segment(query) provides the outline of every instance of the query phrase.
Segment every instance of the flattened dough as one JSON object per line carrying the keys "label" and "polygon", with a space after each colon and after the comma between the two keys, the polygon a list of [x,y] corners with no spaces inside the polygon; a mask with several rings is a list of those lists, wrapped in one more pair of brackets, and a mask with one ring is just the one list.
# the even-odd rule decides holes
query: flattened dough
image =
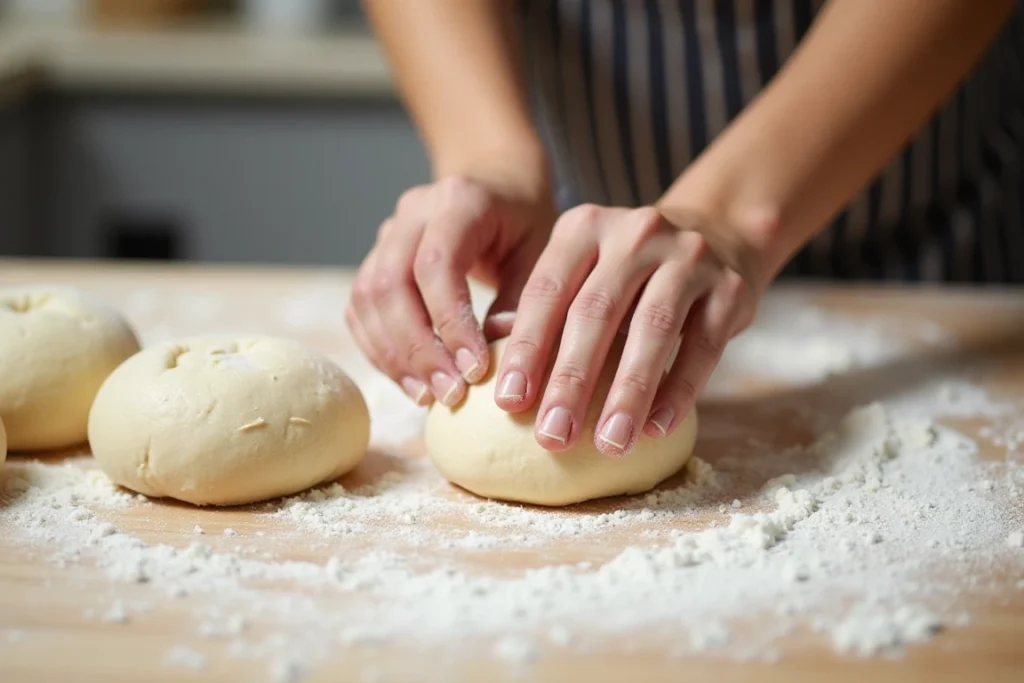
{"label": "flattened dough", "polygon": [[102,470],[116,483],[151,497],[170,497],[199,505],[230,505],[251,503],[291,494],[337,478],[355,467],[364,455],[370,435],[368,408],[358,388],[334,362],[296,342],[273,338],[196,337],[159,345],[140,352],[121,365],[100,388],[89,418],[89,442]]}
{"label": "flattened dough", "polygon": [[548,506],[561,506],[601,497],[646,492],[681,469],[692,453],[697,431],[696,410],[692,412],[669,436],[658,440],[641,434],[632,452],[624,458],[610,458],[600,453],[593,444],[594,428],[617,367],[621,346],[617,345],[604,369],[580,439],[575,447],[562,453],[552,453],[541,448],[534,438],[535,410],[517,414],[505,413],[494,402],[495,372],[507,339],[491,343],[491,372],[485,380],[469,389],[467,398],[453,410],[436,403],[428,415],[425,438],[428,454],[441,472],[449,481],[483,497]]}
{"label": "flattened dough", "polygon": [[58,449],[86,442],[89,408],[102,382],[123,361],[139,349],[138,341],[128,324],[118,312],[101,301],[77,289],[57,286],[0,287],[0,416],[6,425],[8,446],[13,452]]}

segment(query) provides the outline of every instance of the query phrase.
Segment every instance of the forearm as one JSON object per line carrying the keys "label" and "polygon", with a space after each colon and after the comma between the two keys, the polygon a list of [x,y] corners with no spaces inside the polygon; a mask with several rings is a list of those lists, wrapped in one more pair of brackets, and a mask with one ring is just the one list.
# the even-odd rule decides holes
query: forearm
{"label": "forearm", "polygon": [[400,90],[428,148],[436,177],[451,174],[513,174],[513,182],[546,182],[547,166],[543,146],[532,124],[524,88],[519,51],[514,26],[513,3],[500,0],[430,0],[425,2],[396,0],[366,0],[366,9],[393,67]]}
{"label": "forearm", "polygon": [[[890,161],[939,104],[945,100],[986,49],[1017,3],[1007,0],[830,0],[795,54],[769,86],[675,183],[660,203],[668,218],[691,209],[707,213],[738,229],[737,239],[727,240],[727,250],[749,250],[757,254],[760,285],[766,284],[800,246],[818,231]],[[738,253],[731,257],[739,263],[746,257]]]}

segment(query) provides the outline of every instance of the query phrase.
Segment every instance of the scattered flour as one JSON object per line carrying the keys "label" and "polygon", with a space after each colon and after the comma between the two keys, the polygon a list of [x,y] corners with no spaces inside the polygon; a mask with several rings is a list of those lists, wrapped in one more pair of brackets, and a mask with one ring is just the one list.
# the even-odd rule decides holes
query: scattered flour
{"label": "scattered flour", "polygon": [[[224,551],[196,525],[185,545],[152,544],[131,533],[125,512],[153,504],[117,489],[82,457],[57,465],[18,460],[7,466],[0,491],[0,530],[19,545],[44,550],[56,566],[94,565],[117,587],[152,590],[155,600],[179,601],[201,595],[192,607],[198,636],[229,641],[231,657],[261,659],[271,681],[298,681],[339,648],[369,648],[388,642],[449,651],[483,642],[497,660],[526,666],[552,648],[589,647],[638,632],[679,655],[709,651],[739,659],[773,660],[784,654],[784,639],[801,627],[815,631],[837,651],[859,657],[897,652],[946,628],[969,624],[962,599],[994,587],[991,577],[1020,557],[1024,468],[1014,462],[982,463],[973,440],[939,423],[940,418],[982,416],[991,420],[985,438],[1011,453],[1024,441],[1019,406],[998,403],[964,377],[944,377],[837,414],[781,400],[768,416],[797,421],[819,436],[804,445],[774,443],[750,428],[747,414],[705,419],[701,438],[729,437],[726,450],[701,450],[674,484],[644,496],[561,511],[481,501],[448,487],[423,459],[387,455],[387,447],[418,435],[423,411],[396,400],[396,389],[377,377],[356,372],[374,416],[373,442],[382,472],[359,486],[331,485],[262,507],[252,525],[266,524],[235,552]],[[789,330],[753,329],[725,364],[742,373],[768,369],[776,379],[799,385],[897,358],[904,350],[867,325],[844,324],[810,309]],[[167,665],[202,669],[206,656],[183,645],[167,652]],[[259,539],[271,539],[320,559],[298,561],[270,556]],[[109,622],[129,620],[121,599],[96,609]],[[281,314],[312,326],[308,311],[291,308]],[[942,334],[932,329],[922,335],[943,344]],[[741,623],[756,617],[759,629],[743,629]]]}
{"label": "scattered flour", "polygon": [[171,648],[166,654],[164,658],[165,663],[171,666],[179,667],[196,670],[202,669],[207,666],[207,659],[205,655],[185,645],[178,645]]}

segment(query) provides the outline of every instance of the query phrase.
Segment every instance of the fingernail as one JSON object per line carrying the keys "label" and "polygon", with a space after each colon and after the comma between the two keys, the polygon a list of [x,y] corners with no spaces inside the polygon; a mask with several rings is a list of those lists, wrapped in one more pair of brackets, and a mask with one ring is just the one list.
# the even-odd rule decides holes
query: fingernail
{"label": "fingernail", "polygon": [[649,421],[658,431],[663,436],[667,435],[669,427],[671,426],[674,416],[674,411],[668,407],[659,408],[651,417]]}
{"label": "fingernail", "polygon": [[443,405],[450,407],[454,404],[454,398],[459,390],[460,386],[459,382],[442,372],[435,372],[431,378],[431,382],[434,394]]}
{"label": "fingernail", "polygon": [[525,375],[517,370],[506,374],[499,388],[499,398],[515,401],[520,401],[524,400],[526,394],[527,386]]}
{"label": "fingernail", "polygon": [[477,358],[472,352],[465,348],[459,348],[455,354],[455,362],[463,377],[468,382],[474,381],[477,377],[481,365]]}
{"label": "fingernail", "polygon": [[555,407],[548,411],[543,422],[539,433],[547,437],[563,444],[567,443],[571,429],[572,421],[571,413],[565,408],[561,407]]}
{"label": "fingernail", "polygon": [[423,383],[412,377],[406,376],[401,379],[401,385],[404,391],[414,400],[417,405],[425,405],[429,402],[430,394],[428,387]]}
{"label": "fingernail", "polygon": [[615,414],[606,421],[598,436],[602,441],[619,449],[625,451],[631,440],[632,434],[632,419],[626,414],[621,412]]}

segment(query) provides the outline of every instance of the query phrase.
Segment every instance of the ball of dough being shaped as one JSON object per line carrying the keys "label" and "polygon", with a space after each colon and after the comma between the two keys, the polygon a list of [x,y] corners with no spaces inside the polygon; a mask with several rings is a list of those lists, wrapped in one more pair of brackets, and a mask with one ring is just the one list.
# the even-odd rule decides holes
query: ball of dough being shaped
{"label": "ball of dough being shaped", "polygon": [[64,448],[86,441],[89,410],[100,385],[119,364],[140,349],[137,338],[123,317],[107,304],[80,290],[58,286],[0,287],[0,416],[6,425],[8,446],[13,451],[32,451]]}
{"label": "ball of dough being shaped", "polygon": [[667,438],[655,439],[641,433],[632,451],[623,458],[611,458],[600,453],[593,443],[595,426],[614,377],[622,347],[618,342],[604,367],[579,440],[573,448],[559,453],[547,451],[538,444],[534,434],[537,409],[514,414],[508,413],[494,404],[495,374],[507,340],[500,340],[490,345],[492,359],[489,376],[469,389],[465,400],[452,410],[436,403],[428,415],[425,434],[427,452],[441,473],[450,481],[482,497],[547,506],[562,506],[602,497],[647,492],[682,468],[690,457],[696,440],[697,422],[695,409]]}
{"label": "ball of dough being shaped", "polygon": [[181,339],[145,349],[120,365],[100,388],[89,418],[89,442],[99,466],[115,483],[151,497],[170,497],[198,505],[232,505],[252,503],[295,493],[337,478],[355,467],[365,454],[370,432],[368,408],[358,387],[334,362],[296,342],[268,337],[231,338],[216,336]]}

